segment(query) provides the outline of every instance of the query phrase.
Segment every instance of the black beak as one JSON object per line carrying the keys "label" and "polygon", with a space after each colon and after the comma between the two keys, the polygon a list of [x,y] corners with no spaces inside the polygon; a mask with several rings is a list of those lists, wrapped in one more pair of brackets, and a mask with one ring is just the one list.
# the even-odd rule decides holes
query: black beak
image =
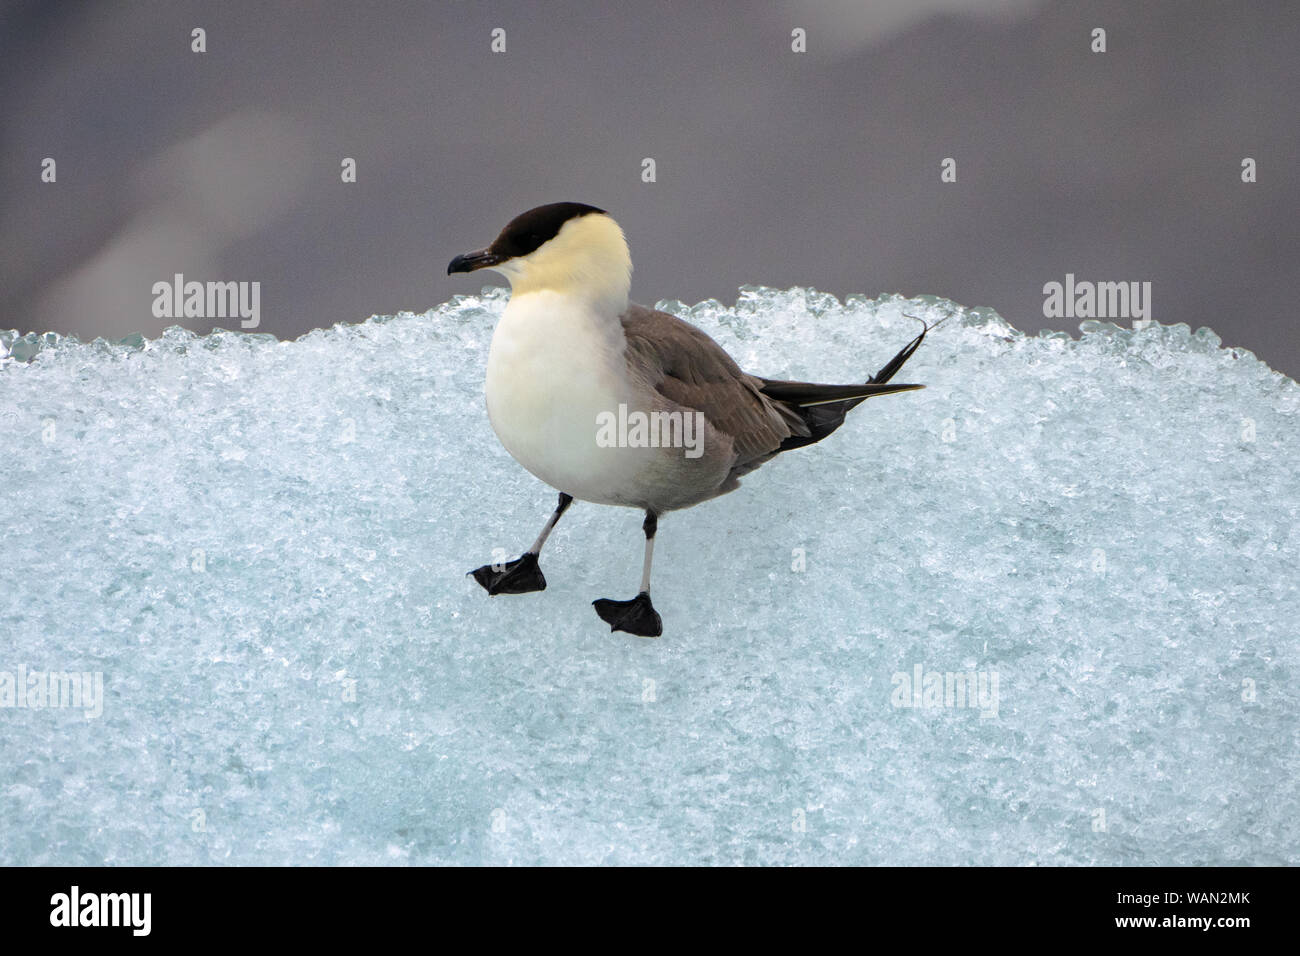
{"label": "black beak", "polygon": [[452,259],[447,268],[447,275],[459,272],[470,272],[496,265],[502,261],[502,257],[486,249],[462,255],[458,255]]}

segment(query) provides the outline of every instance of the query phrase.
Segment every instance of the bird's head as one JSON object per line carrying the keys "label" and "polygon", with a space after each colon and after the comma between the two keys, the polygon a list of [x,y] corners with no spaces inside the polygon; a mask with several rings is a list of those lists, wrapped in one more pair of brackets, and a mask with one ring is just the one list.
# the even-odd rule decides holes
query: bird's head
{"label": "bird's head", "polygon": [[565,202],[539,206],[513,218],[487,248],[455,257],[448,265],[448,274],[488,268],[506,275],[516,296],[545,290],[597,301],[622,309],[626,306],[632,267],[626,240],[620,227],[605,211],[589,205]]}

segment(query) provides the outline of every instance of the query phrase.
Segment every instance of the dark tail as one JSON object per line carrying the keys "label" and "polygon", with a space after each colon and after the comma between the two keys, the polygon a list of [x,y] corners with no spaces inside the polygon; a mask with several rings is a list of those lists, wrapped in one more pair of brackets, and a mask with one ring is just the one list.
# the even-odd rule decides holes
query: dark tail
{"label": "dark tail", "polygon": [[831,385],[764,379],[760,391],[771,398],[793,408],[810,430],[809,436],[792,436],[784,440],[778,450],[784,451],[818,442],[842,426],[848,412],[867,399],[874,396],[924,388],[918,384],[888,384],[890,380],[904,365],[924,340],[927,333],[946,320],[941,320],[933,326],[927,326],[863,385]]}

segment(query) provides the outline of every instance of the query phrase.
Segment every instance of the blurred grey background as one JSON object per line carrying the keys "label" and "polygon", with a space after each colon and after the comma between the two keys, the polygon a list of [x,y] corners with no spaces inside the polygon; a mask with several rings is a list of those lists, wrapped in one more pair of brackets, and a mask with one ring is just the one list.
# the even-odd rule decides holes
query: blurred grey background
{"label": "blurred grey background", "polygon": [[[115,337],[178,323],[152,316],[152,284],[182,272],[187,279],[261,282],[261,329],[280,336],[405,309],[420,311],[481,286],[480,278],[443,274],[452,255],[486,244],[512,215],[539,203],[573,199],[608,208],[627,230],[635,264],[633,298],[734,301],[740,284],[807,285],[837,294],[930,293],[996,309],[1020,329],[1077,328],[1078,320],[1043,318],[1043,284],[1054,280],[1151,281],[1154,319],[1209,327],[1294,377],[1300,370],[1294,287],[1299,257],[1300,6],[1293,2],[1066,2],[1062,0],[793,0],[763,3],[455,2],[28,2],[0,5],[0,87],[3,91],[0,327]],[[342,158],[356,158],[358,182],[340,182]],[[944,157],[957,159],[957,183],[939,181]],[[1241,182],[1242,157],[1257,160],[1258,182]],[[40,182],[43,158],[57,159],[57,183]],[[793,28],[807,30],[807,53],[791,52]],[[1093,28],[1106,29],[1107,53],[1090,51]],[[207,53],[191,52],[192,28],[205,29]],[[643,158],[656,160],[657,182],[641,182]],[[491,52],[492,29],[505,29],[506,52]],[[239,323],[190,320],[196,331]]]}

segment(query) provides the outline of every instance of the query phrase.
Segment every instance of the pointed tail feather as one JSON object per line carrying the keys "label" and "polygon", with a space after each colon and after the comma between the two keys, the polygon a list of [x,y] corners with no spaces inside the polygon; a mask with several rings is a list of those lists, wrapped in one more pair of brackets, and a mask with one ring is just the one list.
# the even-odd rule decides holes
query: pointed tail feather
{"label": "pointed tail feather", "polygon": [[761,390],[768,397],[800,407],[810,407],[854,400],[863,400],[873,396],[923,388],[921,384],[888,384],[872,382],[853,385],[825,385],[810,383],[765,380]]}
{"label": "pointed tail feather", "polygon": [[949,316],[945,316],[933,325],[928,325],[922,319],[923,330],[877,373],[867,381],[882,384],[888,382],[903,366],[924,340],[928,332],[942,325],[948,320]]}
{"label": "pointed tail feather", "polygon": [[848,412],[869,397],[924,388],[918,384],[886,384],[903,366],[924,340],[927,333],[945,322],[946,317],[932,326],[923,324],[923,330],[863,385],[825,385],[812,383],[763,379],[760,390],[764,395],[798,410],[810,432],[809,436],[791,436],[782,442],[779,452],[817,442],[837,429],[843,422]]}

